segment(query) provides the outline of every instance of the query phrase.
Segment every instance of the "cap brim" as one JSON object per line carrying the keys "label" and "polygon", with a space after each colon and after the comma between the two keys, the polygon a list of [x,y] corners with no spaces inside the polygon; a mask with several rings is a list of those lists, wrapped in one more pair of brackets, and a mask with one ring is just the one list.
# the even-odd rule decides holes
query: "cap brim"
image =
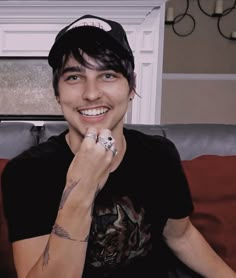
{"label": "cap brim", "polygon": [[92,50],[96,44],[98,44],[113,51],[123,57],[129,58],[131,60],[129,52],[115,39],[107,32],[103,30],[96,27],[90,26],[84,26],[78,27],[72,29],[68,31],[54,43],[49,53],[48,58],[49,65],[54,69],[58,63],[63,55],[68,52],[69,49],[76,47],[81,48],[82,50],[86,49],[90,49],[90,45]]}

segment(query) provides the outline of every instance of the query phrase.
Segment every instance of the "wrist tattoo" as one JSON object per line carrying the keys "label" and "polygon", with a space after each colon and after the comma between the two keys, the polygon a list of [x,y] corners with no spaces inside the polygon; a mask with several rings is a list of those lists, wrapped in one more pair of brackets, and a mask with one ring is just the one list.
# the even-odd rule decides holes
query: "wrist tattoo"
{"label": "wrist tattoo", "polygon": [[73,239],[67,231],[57,224],[55,223],[54,227],[53,225],[52,233],[58,236],[59,237],[70,240],[74,241],[77,239]]}
{"label": "wrist tattoo", "polygon": [[59,209],[62,209],[71,192],[74,188],[79,182],[79,180],[77,181],[72,182],[72,184],[68,186],[69,187],[65,189],[62,195],[61,201],[59,207]]}

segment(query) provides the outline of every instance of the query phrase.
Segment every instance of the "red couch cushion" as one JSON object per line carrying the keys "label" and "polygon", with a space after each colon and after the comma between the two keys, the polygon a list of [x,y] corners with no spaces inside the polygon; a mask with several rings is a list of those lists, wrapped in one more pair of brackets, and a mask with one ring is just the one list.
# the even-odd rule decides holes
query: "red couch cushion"
{"label": "red couch cushion", "polygon": [[236,156],[203,155],[192,160],[182,162],[187,178],[189,182],[195,208],[191,218],[192,222],[219,255],[236,271]]}
{"label": "red couch cushion", "polygon": [[[0,181],[0,277],[15,278],[17,277],[16,274],[13,261],[12,251],[10,242],[8,240],[8,230],[5,217],[4,218],[2,199],[1,182],[1,178]],[[3,170],[8,161],[7,159],[0,159],[0,178],[1,176],[2,170]]]}

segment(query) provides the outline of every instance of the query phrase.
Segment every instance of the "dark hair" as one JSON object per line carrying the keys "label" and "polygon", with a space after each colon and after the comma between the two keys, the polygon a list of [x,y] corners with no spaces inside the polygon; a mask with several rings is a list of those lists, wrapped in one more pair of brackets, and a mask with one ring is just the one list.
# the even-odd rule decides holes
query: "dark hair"
{"label": "dark hair", "polygon": [[85,53],[96,61],[100,69],[110,69],[120,73],[127,79],[130,89],[135,91],[136,86],[134,72],[131,61],[124,56],[118,54],[109,49],[102,47],[98,44],[99,45],[93,45],[92,47],[88,46],[84,49],[78,48],[74,48],[68,49],[58,62],[57,67],[53,69],[53,85],[55,96],[59,96],[58,83],[65,65],[71,54],[82,66],[93,69],[95,67],[88,62],[82,53]]}

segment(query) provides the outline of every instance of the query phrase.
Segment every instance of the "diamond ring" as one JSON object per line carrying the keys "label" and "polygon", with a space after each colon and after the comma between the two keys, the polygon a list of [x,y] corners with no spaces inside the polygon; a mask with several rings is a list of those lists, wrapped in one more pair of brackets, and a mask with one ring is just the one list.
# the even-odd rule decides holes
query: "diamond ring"
{"label": "diamond ring", "polygon": [[116,146],[112,145],[109,150],[112,151],[114,157],[115,156],[116,156],[118,152],[118,150],[114,147]]}
{"label": "diamond ring", "polygon": [[98,136],[98,142],[103,145],[106,150],[112,149],[111,148],[114,144],[115,141],[113,137],[111,136],[102,137],[104,136]]}

